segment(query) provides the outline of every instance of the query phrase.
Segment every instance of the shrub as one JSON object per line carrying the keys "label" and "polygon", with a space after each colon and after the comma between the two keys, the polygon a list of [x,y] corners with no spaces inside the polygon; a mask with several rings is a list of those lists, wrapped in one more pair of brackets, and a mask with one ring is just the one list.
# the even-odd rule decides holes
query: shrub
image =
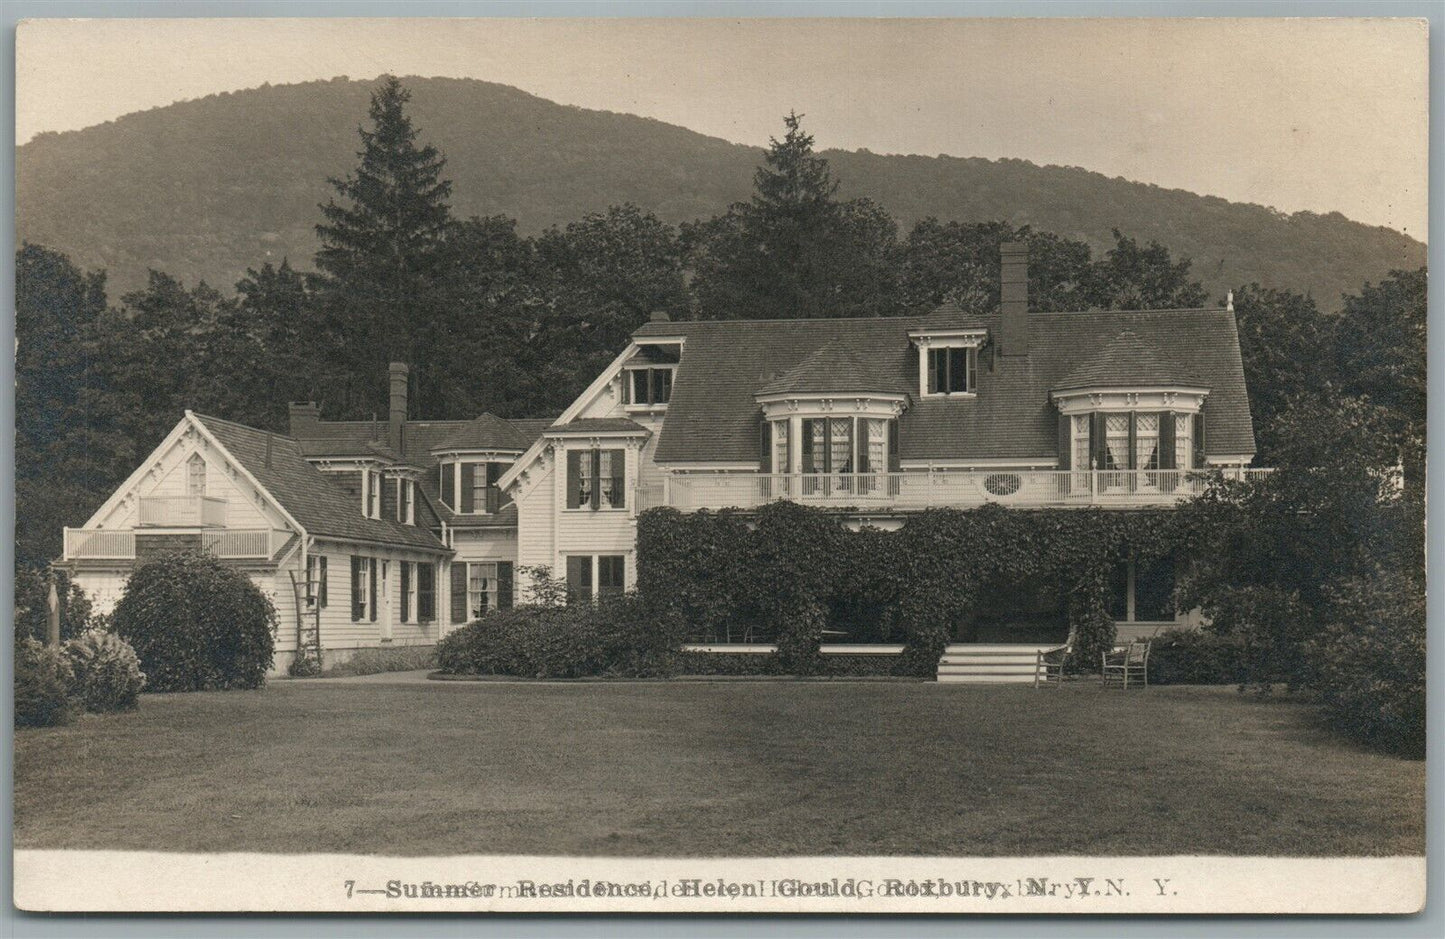
{"label": "shrub", "polygon": [[135,710],[139,696],[146,683],[136,652],[125,640],[112,633],[91,631],[67,643],[64,647],[74,673],[74,693],[87,710],[102,713]]}
{"label": "shrub", "polygon": [[1245,644],[1237,637],[1221,635],[1211,630],[1195,629],[1166,630],[1155,638],[1150,650],[1149,682],[1160,684],[1189,684],[1212,685],[1245,683],[1248,673]]}
{"label": "shrub", "polygon": [[[403,645],[360,649],[344,662],[321,671],[317,670],[312,674],[323,674],[328,677],[355,676],[435,668],[437,664],[437,648],[432,645]],[[306,661],[315,663],[313,659],[307,657]]]}
{"label": "shrub", "polygon": [[1397,572],[1351,581],[1334,591],[1335,617],[1307,650],[1312,667],[1311,686],[1317,691],[1331,723],[1344,733],[1380,747],[1423,754],[1425,743],[1426,609],[1424,585],[1418,576]]}
{"label": "shrub", "polygon": [[55,726],[67,724],[73,719],[75,709],[71,694],[73,675],[69,659],[61,649],[46,646],[27,636],[18,642],[15,648],[15,709],[14,720],[16,726]]}
{"label": "shrub", "polygon": [[288,675],[293,678],[303,678],[318,677],[324,673],[320,662],[314,653],[303,649],[298,649],[293,655],[287,669]]}
{"label": "shrub", "polygon": [[777,640],[777,654],[781,668],[788,674],[807,675],[816,673],[821,667],[820,647],[826,622],[824,609],[808,595],[790,594],[779,598],[772,610]]}
{"label": "shrub", "polygon": [[246,575],[214,559],[194,552],[160,556],[136,568],[112,616],[115,632],[132,644],[154,692],[259,687],[273,658],[276,617],[272,604]]}
{"label": "shrub", "polygon": [[524,606],[494,611],[443,638],[437,649],[437,661],[442,671],[455,674],[506,675],[539,678],[571,678],[608,675],[637,677],[669,674],[678,644],[674,622],[667,614],[648,610],[633,595],[559,607]]}
{"label": "shrub", "polygon": [[[33,569],[21,569],[16,572],[15,595],[15,639],[17,643],[28,637],[43,643],[47,639],[49,582],[44,571]],[[94,625],[97,618],[92,613],[90,601],[83,591],[71,582],[68,573],[57,569],[53,574],[57,579],[57,596],[60,608],[60,637],[62,641],[79,636]]]}
{"label": "shrub", "polygon": [[1080,579],[1070,594],[1068,606],[1072,649],[1065,663],[1065,669],[1072,673],[1098,673],[1101,668],[1103,655],[1114,647],[1117,637],[1117,628],[1107,609],[1105,571],[1097,569]]}

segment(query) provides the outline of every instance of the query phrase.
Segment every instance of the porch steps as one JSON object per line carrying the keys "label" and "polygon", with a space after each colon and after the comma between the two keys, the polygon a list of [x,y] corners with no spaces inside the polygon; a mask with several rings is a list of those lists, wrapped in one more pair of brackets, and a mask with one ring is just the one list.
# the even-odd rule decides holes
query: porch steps
{"label": "porch steps", "polygon": [[966,644],[960,643],[947,646],[938,664],[937,681],[941,683],[995,684],[1000,683],[1034,683],[1038,652],[1055,647],[1050,645],[980,644]]}

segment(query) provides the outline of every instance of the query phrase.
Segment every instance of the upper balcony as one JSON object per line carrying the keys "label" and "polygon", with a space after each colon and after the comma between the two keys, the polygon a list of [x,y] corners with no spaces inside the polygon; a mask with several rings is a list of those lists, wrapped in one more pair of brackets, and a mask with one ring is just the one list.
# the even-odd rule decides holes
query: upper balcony
{"label": "upper balcony", "polygon": [[221,498],[200,496],[170,496],[166,497],[140,497],[139,502],[139,526],[149,528],[218,528],[225,527],[227,500]]}
{"label": "upper balcony", "polygon": [[1082,507],[1168,507],[1201,494],[1212,480],[1222,475],[1239,480],[1271,470],[1230,468],[1221,470],[1144,470],[1118,471],[922,470],[894,473],[847,474],[673,473],[665,476],[662,484],[639,491],[639,508],[666,506],[684,511],[734,509],[754,509],[773,500],[789,500],[816,506],[887,512],[922,510],[932,508],[971,508],[991,503],[1027,508]]}

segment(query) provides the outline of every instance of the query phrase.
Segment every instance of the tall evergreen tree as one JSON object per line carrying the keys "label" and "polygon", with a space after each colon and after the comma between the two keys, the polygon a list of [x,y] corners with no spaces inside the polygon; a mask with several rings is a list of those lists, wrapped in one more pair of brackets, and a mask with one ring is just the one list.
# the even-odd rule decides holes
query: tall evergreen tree
{"label": "tall evergreen tree", "polygon": [[320,272],[313,285],[320,301],[319,340],[333,345],[343,366],[341,410],[355,414],[379,407],[387,360],[424,360],[442,340],[435,329],[437,284],[443,245],[453,222],[448,203],[452,184],[441,177],[446,162],[434,145],[418,145],[418,133],[405,109],[411,95],[395,77],[387,75],[370,99],[371,129],[359,128],[362,145],[355,174],[329,180],[343,203],[332,199],[320,207],[325,221],[315,227],[321,244],[314,260]]}
{"label": "tall evergreen tree", "polygon": [[693,286],[703,315],[710,318],[764,318],[839,316],[893,312],[896,304],[891,254],[896,240],[896,224],[881,207],[866,198],[840,202],[835,198],[840,184],[833,177],[826,160],[813,153],[814,138],[802,130],[801,115],[789,114],[785,119],[786,132],[782,140],[774,139],[754,177],[754,194],[749,202],[733,204],[725,215],[689,229],[696,278]]}

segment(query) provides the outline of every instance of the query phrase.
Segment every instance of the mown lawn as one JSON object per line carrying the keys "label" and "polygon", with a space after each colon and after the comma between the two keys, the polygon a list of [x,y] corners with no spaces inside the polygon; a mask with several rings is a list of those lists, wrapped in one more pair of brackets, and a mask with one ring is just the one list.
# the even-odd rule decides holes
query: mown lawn
{"label": "mown lawn", "polygon": [[144,697],[138,714],[87,717],[73,727],[16,732],[15,847],[213,851],[638,855],[909,854],[941,855],[1164,854],[1373,855],[1423,853],[1424,763],[1363,751],[1315,727],[1309,710],[1291,702],[1243,697],[1228,689],[1163,687],[1127,694],[1084,686],[1052,691],[912,683],[373,684],[277,683],[261,691]]}

